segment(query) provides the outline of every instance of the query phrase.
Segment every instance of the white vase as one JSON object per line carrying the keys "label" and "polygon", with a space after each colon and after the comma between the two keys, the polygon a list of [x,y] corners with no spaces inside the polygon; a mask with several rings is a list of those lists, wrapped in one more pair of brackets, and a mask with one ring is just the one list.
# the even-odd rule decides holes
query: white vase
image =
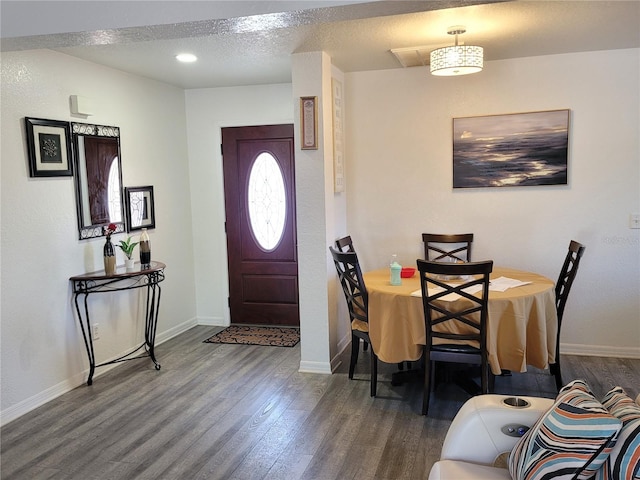
{"label": "white vase", "polygon": [[131,259],[125,259],[125,267],[127,272],[133,271],[135,267],[135,260]]}

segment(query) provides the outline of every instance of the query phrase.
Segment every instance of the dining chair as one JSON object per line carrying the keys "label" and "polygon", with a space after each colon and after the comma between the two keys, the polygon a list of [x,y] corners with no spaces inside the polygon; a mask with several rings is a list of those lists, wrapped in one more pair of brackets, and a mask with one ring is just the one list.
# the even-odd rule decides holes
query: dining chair
{"label": "dining chair", "polygon": [[[356,252],[341,252],[329,246],[347,304],[351,323],[352,343],[349,370],[349,379],[353,379],[354,372],[358,357],[360,342],[360,338],[367,344],[371,344],[369,336],[368,311],[368,295]],[[376,396],[377,380],[377,357],[371,345],[370,352],[371,363],[370,382],[371,386],[370,393],[372,397]]]}
{"label": "dining chair", "polygon": [[427,416],[432,385],[435,361],[481,365],[481,390],[484,395],[490,391],[490,374],[486,341],[489,289],[489,277],[493,267],[493,261],[459,263],[435,262],[418,259],[417,266],[419,270],[425,322],[426,341],[423,347],[424,369],[423,403],[422,414]]}
{"label": "dining chair", "polygon": [[[424,259],[428,261],[452,261],[471,262],[471,248],[474,237],[474,233],[460,234],[439,234],[423,233],[422,237],[424,245],[425,253]],[[445,248],[447,246],[452,248]]]}
{"label": "dining chair", "polygon": [[[336,249],[341,252],[356,252],[351,238],[348,234],[347,236],[337,239],[335,242]],[[364,340],[363,351],[367,351],[369,343]]]}
{"label": "dining chair", "polygon": [[355,251],[352,240],[350,236],[346,236],[336,240],[335,243],[336,249],[341,252],[355,252]]}
{"label": "dining chair", "polygon": [[[355,252],[355,249],[353,245],[352,239],[349,235],[336,240],[335,243],[336,249],[341,252]],[[364,340],[363,343],[363,351],[367,351],[369,346],[368,341]],[[399,370],[404,370],[405,362],[399,362],[398,365]],[[408,361],[406,363],[409,370],[412,368],[412,362]]]}
{"label": "dining chair", "polygon": [[563,385],[560,363],[560,335],[563,315],[568,297],[570,291],[577,272],[580,261],[586,247],[578,242],[571,240],[569,246],[568,251],[566,256],[555,287],[557,322],[557,335],[555,357],[555,363],[550,365],[550,373],[555,376],[556,387],[559,391]]}

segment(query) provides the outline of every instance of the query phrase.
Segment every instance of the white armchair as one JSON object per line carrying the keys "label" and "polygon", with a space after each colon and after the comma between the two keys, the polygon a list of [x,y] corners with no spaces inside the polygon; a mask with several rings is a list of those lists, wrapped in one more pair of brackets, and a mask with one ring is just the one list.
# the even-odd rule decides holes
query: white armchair
{"label": "white armchair", "polygon": [[444,442],[440,459],[431,469],[429,480],[490,480],[499,479],[512,480],[507,469],[493,466],[497,459],[503,454],[511,451],[521,436],[517,430],[522,427],[530,427],[553,405],[554,399],[531,397],[517,397],[520,403],[528,402],[528,406],[511,406],[504,402],[516,397],[489,394],[472,397],[464,404],[455,417],[449,429]]}
{"label": "white armchair", "polygon": [[[554,399],[531,397],[512,397],[501,395],[481,395],[472,398],[465,403],[455,417],[448,431],[443,446],[440,460],[434,464],[430,472],[429,480],[511,480],[511,476],[505,464],[496,466],[496,460],[504,454],[512,451],[526,430],[534,425],[543,415],[547,417],[550,411],[555,411],[558,404]],[[610,462],[603,465],[614,470],[620,478],[630,478],[640,474],[640,394],[634,401],[618,386],[605,395],[603,402],[616,422],[622,420],[622,426],[618,436],[618,442],[611,453],[611,460],[600,457],[601,461]],[[566,394],[565,400],[571,402],[575,401],[568,398],[574,391],[587,386],[579,381],[575,381]]]}

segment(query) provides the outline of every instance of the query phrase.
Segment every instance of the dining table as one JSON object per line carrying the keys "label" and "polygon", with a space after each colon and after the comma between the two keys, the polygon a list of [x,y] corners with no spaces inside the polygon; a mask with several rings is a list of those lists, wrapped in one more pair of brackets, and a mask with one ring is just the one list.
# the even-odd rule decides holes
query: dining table
{"label": "dining table", "polygon": [[[494,267],[490,277],[487,328],[487,344],[489,364],[493,374],[499,375],[505,371],[525,372],[528,365],[543,369],[554,363],[557,338],[557,315],[555,303],[555,282],[541,274],[504,267]],[[425,323],[419,271],[409,278],[402,278],[400,285],[391,285],[389,268],[365,272],[363,276],[368,295],[369,334],[373,350],[382,362],[395,363],[420,360],[426,342]],[[520,285],[504,289],[504,280]]]}

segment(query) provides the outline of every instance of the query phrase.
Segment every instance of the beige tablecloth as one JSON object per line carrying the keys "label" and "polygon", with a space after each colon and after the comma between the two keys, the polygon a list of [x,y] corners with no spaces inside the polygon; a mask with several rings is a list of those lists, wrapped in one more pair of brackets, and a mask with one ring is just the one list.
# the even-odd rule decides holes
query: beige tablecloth
{"label": "beige tablecloth", "polygon": [[[524,373],[528,364],[543,369],[555,361],[555,354],[557,327],[557,317],[555,302],[554,281],[534,273],[505,268],[494,267],[491,279],[502,276],[533,283],[509,289],[503,292],[491,291],[489,297],[487,338],[490,365],[494,374],[500,374],[502,369]],[[419,271],[411,278],[403,278],[400,286],[390,286],[389,269],[384,269],[364,273],[364,279],[369,296],[369,333],[374,350],[381,360],[388,363],[396,363],[409,360],[414,361],[421,357],[422,347],[426,341],[422,297],[410,295],[420,288]]]}

